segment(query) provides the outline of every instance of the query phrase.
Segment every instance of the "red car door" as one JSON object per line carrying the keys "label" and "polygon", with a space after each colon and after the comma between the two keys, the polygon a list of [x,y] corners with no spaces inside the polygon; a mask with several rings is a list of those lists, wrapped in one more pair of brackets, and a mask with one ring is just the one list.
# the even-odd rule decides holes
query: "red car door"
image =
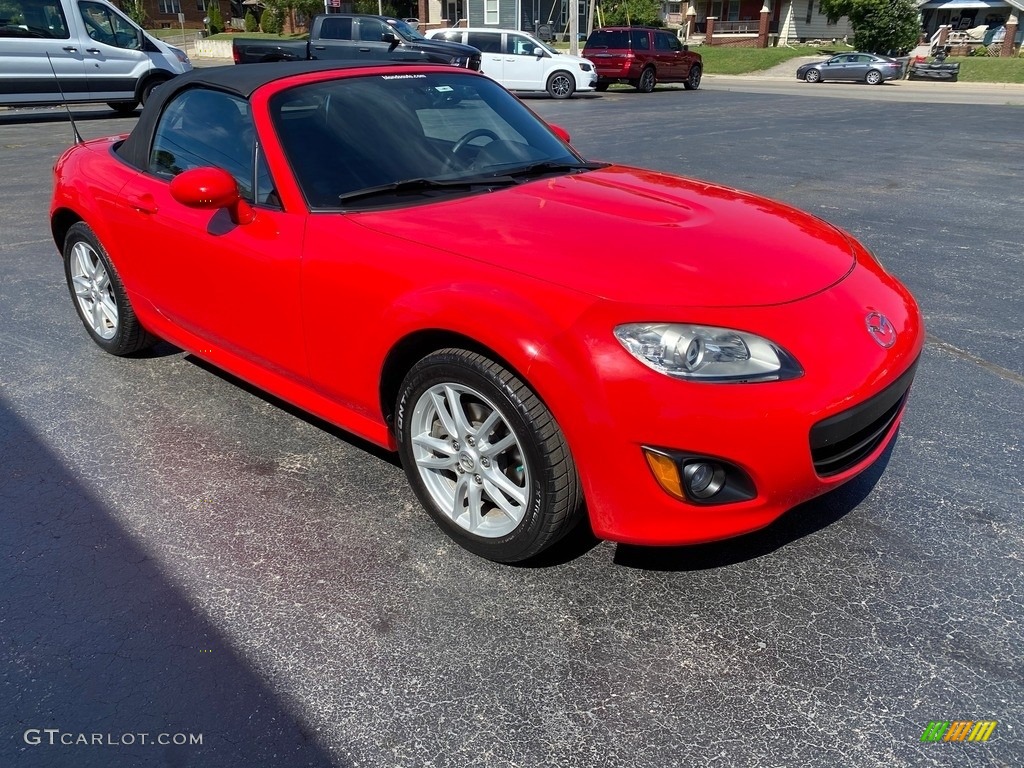
{"label": "red car door", "polygon": [[[255,141],[246,101],[225,94],[194,89],[181,93],[165,110],[161,119],[174,129],[162,133],[158,125],[148,172],[136,175],[122,188],[115,206],[116,229],[134,251],[132,273],[137,291],[169,320],[209,344],[293,378],[306,377],[305,353],[299,338],[301,254],[306,215],[277,209],[267,172],[256,175],[255,191],[253,168],[264,166],[256,160]],[[169,179],[190,167],[219,166],[236,177],[242,196],[256,203],[257,219],[247,224],[234,224],[226,209],[210,210],[187,207],[172,198]],[[196,120],[194,131],[187,121]]]}
{"label": "red car door", "polygon": [[687,68],[683,55],[682,47],[675,35],[668,32],[656,31],[652,34],[654,38],[654,47],[658,70],[658,78],[664,82],[684,80]]}

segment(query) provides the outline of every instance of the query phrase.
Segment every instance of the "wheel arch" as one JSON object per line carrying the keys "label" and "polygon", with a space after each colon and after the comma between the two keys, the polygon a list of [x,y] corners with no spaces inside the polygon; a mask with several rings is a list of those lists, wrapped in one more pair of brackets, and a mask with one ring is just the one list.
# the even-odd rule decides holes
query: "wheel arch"
{"label": "wheel arch", "polygon": [[572,72],[561,67],[556,67],[548,73],[545,83],[549,83],[555,77],[559,75],[564,75],[575,83],[576,79]]}
{"label": "wheel arch", "polygon": [[514,374],[530,387],[543,402],[543,398],[527,380],[522,370],[490,346],[462,333],[445,329],[424,329],[409,333],[397,342],[388,353],[383,363],[379,380],[379,392],[381,412],[389,429],[394,427],[395,406],[402,383],[406,375],[416,362],[432,353],[445,348],[458,348],[478,353],[501,365]]}
{"label": "wheel arch", "polygon": [[145,105],[154,88],[172,79],[174,75],[164,70],[155,69],[150,71],[139,80],[136,89],[136,98],[140,104]]}
{"label": "wheel arch", "polygon": [[71,227],[76,223],[84,220],[77,212],[69,208],[58,208],[51,215],[50,225],[53,238],[58,251],[62,253],[67,234]]}

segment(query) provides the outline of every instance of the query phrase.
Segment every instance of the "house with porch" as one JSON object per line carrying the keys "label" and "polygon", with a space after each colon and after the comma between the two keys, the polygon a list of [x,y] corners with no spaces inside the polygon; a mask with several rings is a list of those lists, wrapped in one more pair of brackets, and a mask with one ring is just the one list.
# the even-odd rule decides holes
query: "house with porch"
{"label": "house with porch", "polygon": [[968,50],[974,47],[983,46],[997,55],[1014,55],[1024,39],[1024,27],[1019,23],[1024,14],[1024,0],[921,0],[918,6],[921,13],[922,27],[933,47],[944,45]]}
{"label": "house with porch", "polygon": [[[832,24],[820,10],[820,0],[693,0],[693,2],[662,2],[661,18],[666,26],[686,30],[688,19],[694,19],[688,35],[697,43],[705,36],[708,18],[715,18],[713,43],[717,45],[757,45],[762,8],[769,11],[768,45],[793,43],[811,40],[840,40],[853,34],[846,17]],[[592,13],[590,0],[463,0],[420,0],[421,18],[430,26],[462,24],[466,26],[504,28],[547,33],[559,39],[568,32],[571,9],[575,3],[579,14],[578,27],[581,34],[599,24],[600,13]]]}
{"label": "house with porch", "polygon": [[[846,16],[832,23],[820,9],[820,0],[695,0],[692,5],[693,13],[687,8],[683,9],[681,26],[686,26],[686,17],[693,15],[694,28],[691,34],[699,37],[707,33],[707,18],[715,18],[713,45],[751,45],[747,38],[758,39],[760,15],[765,8],[768,12],[768,45],[800,43],[812,40],[839,41],[852,36],[852,28]],[[673,23],[675,13],[667,13],[666,18],[667,23]],[[674,4],[667,3],[668,11],[674,11]]]}

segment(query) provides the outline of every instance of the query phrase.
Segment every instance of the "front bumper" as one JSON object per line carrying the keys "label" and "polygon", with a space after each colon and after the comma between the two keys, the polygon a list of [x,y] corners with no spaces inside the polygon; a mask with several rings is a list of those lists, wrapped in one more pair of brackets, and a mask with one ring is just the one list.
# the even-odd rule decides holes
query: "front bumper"
{"label": "front bumper", "polygon": [[[587,341],[592,359],[598,361],[595,390],[587,399],[586,424],[564,424],[582,479],[593,529],[600,538],[644,545],[692,544],[735,536],[766,526],[791,508],[840,486],[870,466],[895,438],[903,413],[915,364],[924,343],[923,323],[916,305],[907,290],[873,263],[858,266],[842,282],[815,296],[780,306],[731,309],[707,308],[672,317],[646,313],[637,319],[702,323],[751,331],[779,343],[803,365],[805,375],[789,381],[742,384],[716,384],[679,381],[649,370],[612,340],[594,336]],[[753,484],[754,498],[719,504],[695,503],[670,496],[656,480],[644,456],[645,447],[682,455],[716,458],[739,469]],[[865,328],[866,313],[883,312],[897,329],[897,342],[887,350],[879,346]],[[622,320],[620,307],[605,317],[587,317],[587,327],[609,329]],[[820,454],[824,449],[826,461],[844,455],[824,468]]]}

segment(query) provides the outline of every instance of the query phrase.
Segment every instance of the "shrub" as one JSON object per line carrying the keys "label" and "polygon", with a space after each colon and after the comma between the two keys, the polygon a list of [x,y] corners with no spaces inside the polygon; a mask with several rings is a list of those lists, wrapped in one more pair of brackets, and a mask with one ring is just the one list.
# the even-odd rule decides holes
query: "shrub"
{"label": "shrub", "polygon": [[264,33],[273,34],[279,34],[281,29],[280,21],[277,16],[276,9],[268,8],[263,12],[261,19],[261,29]]}
{"label": "shrub", "polygon": [[224,24],[219,5],[219,2],[215,1],[208,6],[207,15],[209,19],[209,28],[210,34],[217,34],[224,31]]}
{"label": "shrub", "polygon": [[252,10],[246,12],[244,19],[244,28],[245,32],[258,32],[259,27],[257,20]]}

